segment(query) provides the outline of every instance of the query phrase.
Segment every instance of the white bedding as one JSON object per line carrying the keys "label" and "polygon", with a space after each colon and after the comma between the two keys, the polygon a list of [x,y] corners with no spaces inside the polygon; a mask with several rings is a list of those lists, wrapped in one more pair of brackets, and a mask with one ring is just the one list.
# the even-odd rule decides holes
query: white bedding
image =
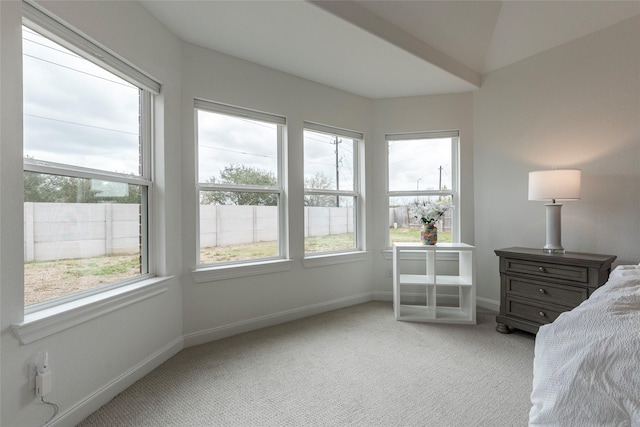
{"label": "white bedding", "polygon": [[541,327],[536,337],[535,349],[533,390],[531,395],[532,405],[529,421],[529,426],[627,426],[640,427],[640,266],[618,266],[611,274],[607,283],[594,292],[590,298],[571,311],[563,313],[551,324]]}

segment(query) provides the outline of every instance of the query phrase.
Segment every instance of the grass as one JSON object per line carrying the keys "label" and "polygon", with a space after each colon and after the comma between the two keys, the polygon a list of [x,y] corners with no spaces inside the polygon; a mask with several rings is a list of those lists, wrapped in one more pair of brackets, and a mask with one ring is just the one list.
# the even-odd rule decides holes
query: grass
{"label": "grass", "polygon": [[[389,228],[389,234],[391,243],[398,242],[420,242],[420,228]],[[438,230],[438,242],[451,242],[451,232],[445,232]]]}
{"label": "grass", "polygon": [[305,240],[305,253],[314,253],[354,249],[355,245],[353,233],[344,233],[342,234],[328,235],[324,236],[306,237]]}
{"label": "grass", "polygon": [[119,257],[108,257],[92,258],[88,259],[86,263],[66,263],[68,268],[64,273],[65,275],[77,277],[86,276],[109,276],[120,275],[126,273],[132,269],[139,271],[139,260],[137,255],[130,257],[126,257],[122,259]]}
{"label": "grass", "polygon": [[[139,254],[132,255],[108,256],[79,259],[25,263],[25,305],[29,305],[127,279],[140,274]],[[278,256],[278,241],[254,243],[202,248],[200,255],[202,264],[251,260]],[[354,233],[339,234],[305,238],[305,252],[311,254],[351,249],[354,247]],[[416,228],[390,228],[389,233],[391,242],[420,242],[420,231]],[[439,242],[451,242],[451,232],[438,232]]]}
{"label": "grass", "polygon": [[200,254],[200,264],[206,264],[220,262],[241,261],[261,258],[278,257],[278,241],[267,241],[263,242],[223,246],[209,247],[202,248]]}
{"label": "grass", "polygon": [[[265,258],[278,257],[278,246],[277,241],[269,241],[267,242],[262,242],[202,248],[200,254],[200,264],[206,264],[220,262],[242,261]],[[316,253],[328,251],[337,251],[343,249],[352,249],[354,246],[354,238],[353,233],[340,234],[305,238],[305,249],[306,253]]]}
{"label": "grass", "polygon": [[87,258],[25,263],[24,273],[25,277],[25,306],[67,295],[128,279],[140,274],[139,254],[129,255],[108,256]]}
{"label": "grass", "polygon": [[[233,245],[201,248],[200,259],[201,264],[206,264],[220,262],[245,261],[248,260],[266,258],[278,256],[278,247],[276,241],[271,241]],[[354,249],[354,237],[353,233],[338,234],[310,237],[305,237],[305,253],[313,254],[323,252],[327,252]],[[420,242],[420,230],[417,228],[401,228],[395,229],[391,228],[389,232],[391,242]],[[439,242],[451,242],[451,232],[438,232]]]}

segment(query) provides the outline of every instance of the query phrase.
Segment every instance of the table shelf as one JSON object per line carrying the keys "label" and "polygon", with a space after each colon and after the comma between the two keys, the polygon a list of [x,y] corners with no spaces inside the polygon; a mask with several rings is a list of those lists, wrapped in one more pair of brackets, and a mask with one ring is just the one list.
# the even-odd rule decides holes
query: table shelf
{"label": "table shelf", "polygon": [[[393,289],[394,311],[396,320],[443,323],[453,323],[476,324],[476,317],[474,247],[466,244],[456,244],[444,243],[433,245],[423,245],[419,243],[393,243]],[[401,261],[403,253],[411,253],[414,258],[416,252],[423,252],[425,256],[425,274],[408,274],[401,271]],[[436,253],[453,253],[457,255],[458,261],[458,275],[442,275],[436,273]],[[458,305],[452,307],[438,304],[438,288],[458,288]],[[424,295],[425,304],[402,304],[402,288],[418,288]]]}
{"label": "table shelf", "polygon": [[401,274],[399,285],[426,285],[449,286],[473,286],[472,278],[468,277],[452,276],[437,276],[436,282],[429,280],[425,275]]}

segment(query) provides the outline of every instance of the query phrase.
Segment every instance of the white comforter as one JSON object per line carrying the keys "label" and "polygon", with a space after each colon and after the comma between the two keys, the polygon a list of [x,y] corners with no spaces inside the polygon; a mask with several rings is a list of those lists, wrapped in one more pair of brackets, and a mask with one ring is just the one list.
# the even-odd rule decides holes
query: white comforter
{"label": "white comforter", "polygon": [[594,292],[590,298],[571,311],[562,314],[551,324],[541,327],[536,337],[532,402],[529,426],[640,426],[640,266],[619,266],[611,274],[607,283]]}

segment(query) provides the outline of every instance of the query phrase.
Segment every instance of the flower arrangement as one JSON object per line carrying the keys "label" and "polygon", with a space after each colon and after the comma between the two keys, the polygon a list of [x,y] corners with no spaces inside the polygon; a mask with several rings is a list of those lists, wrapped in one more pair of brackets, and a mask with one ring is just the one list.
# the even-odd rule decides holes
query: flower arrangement
{"label": "flower arrangement", "polygon": [[450,209],[454,208],[453,204],[443,201],[436,201],[429,200],[425,201],[415,201],[410,207],[410,212],[412,217],[417,219],[424,224],[432,224],[436,222]]}

